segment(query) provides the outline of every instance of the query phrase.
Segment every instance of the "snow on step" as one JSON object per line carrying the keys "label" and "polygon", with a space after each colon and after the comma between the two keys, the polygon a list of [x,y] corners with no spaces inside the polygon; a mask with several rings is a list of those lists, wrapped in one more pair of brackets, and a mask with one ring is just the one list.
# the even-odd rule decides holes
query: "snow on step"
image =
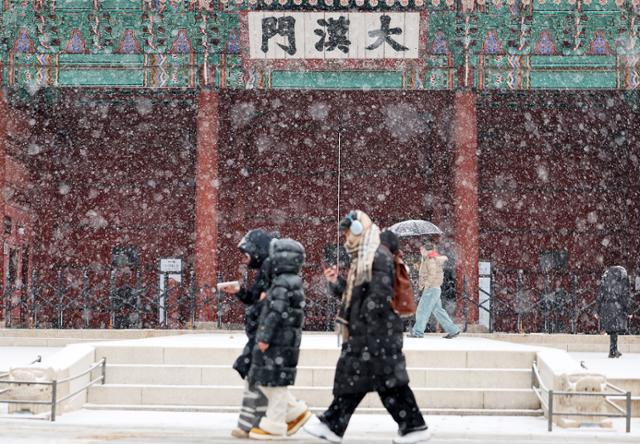
{"label": "snow on step", "polygon": [[[172,365],[108,364],[107,369],[107,381],[112,384],[184,385],[205,385],[242,386],[243,383],[237,372],[228,365],[203,366],[191,365]],[[482,369],[452,368],[448,369],[434,368],[413,368],[408,368],[412,386],[440,388],[452,387],[465,388],[490,388],[494,387],[509,388],[529,388],[531,383],[531,373],[529,369]],[[299,366],[295,385],[306,386],[332,386],[336,367],[317,367]]]}
{"label": "snow on step", "polygon": [[[187,410],[236,408],[240,403],[244,384],[231,366],[245,342],[245,336],[238,334],[212,334],[122,341],[96,344],[96,358],[107,357],[107,384],[90,388],[87,401],[92,408],[126,405],[136,409],[174,408]],[[412,387],[421,408],[452,412],[482,412],[503,411],[539,413],[540,404],[531,389],[531,364],[535,358],[536,348],[478,338],[459,338],[453,341],[430,337],[422,339],[405,339],[405,351]],[[333,377],[339,353],[336,337],[332,335],[304,333],[303,337],[298,375],[293,392],[316,409],[325,408],[331,402]],[[383,408],[376,394],[368,394],[361,404],[361,410],[377,412]]]}
{"label": "snow on step", "polygon": [[[153,405],[163,405],[169,402],[175,405],[200,406],[240,406],[242,394],[242,387],[224,386],[151,385],[125,384],[108,384],[93,387],[89,393],[88,402],[94,404]],[[539,404],[533,392],[527,389],[455,389],[419,388],[413,387],[414,392],[419,405],[424,408],[473,409],[538,409]],[[332,399],[331,387],[314,387],[294,386],[291,391],[298,397],[305,400],[311,407],[320,408],[328,406]],[[381,408],[382,406],[376,393],[369,393],[361,403],[362,408]]]}
{"label": "snow on step", "polygon": [[[214,365],[231,365],[240,352],[246,340],[243,335],[203,334],[113,342],[108,344],[102,343],[96,345],[96,357],[106,357],[108,363],[115,364]],[[459,338],[452,340],[428,337],[419,339],[406,337],[404,350],[409,367],[454,368],[529,368],[535,357],[536,348],[521,345],[478,338]],[[334,365],[338,358],[339,352],[335,336],[315,334],[305,334],[302,341],[299,365],[312,366]]]}

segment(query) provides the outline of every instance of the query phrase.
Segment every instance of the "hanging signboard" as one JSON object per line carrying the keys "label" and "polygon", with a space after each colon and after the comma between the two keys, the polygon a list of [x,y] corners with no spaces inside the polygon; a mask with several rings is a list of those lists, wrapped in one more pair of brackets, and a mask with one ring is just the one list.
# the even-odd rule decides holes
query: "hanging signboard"
{"label": "hanging signboard", "polygon": [[420,16],[418,12],[395,13],[327,12],[302,12],[257,11],[249,13],[248,19],[250,46],[250,58],[255,59],[413,59],[418,58]]}

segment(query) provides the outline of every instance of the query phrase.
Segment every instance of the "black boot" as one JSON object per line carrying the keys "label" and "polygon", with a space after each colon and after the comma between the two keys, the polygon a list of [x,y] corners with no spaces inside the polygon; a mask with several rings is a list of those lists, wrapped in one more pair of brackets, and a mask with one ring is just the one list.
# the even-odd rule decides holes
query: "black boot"
{"label": "black boot", "polygon": [[611,358],[619,358],[622,354],[618,351],[617,344],[618,335],[617,332],[609,332],[610,342],[610,349],[608,357]]}

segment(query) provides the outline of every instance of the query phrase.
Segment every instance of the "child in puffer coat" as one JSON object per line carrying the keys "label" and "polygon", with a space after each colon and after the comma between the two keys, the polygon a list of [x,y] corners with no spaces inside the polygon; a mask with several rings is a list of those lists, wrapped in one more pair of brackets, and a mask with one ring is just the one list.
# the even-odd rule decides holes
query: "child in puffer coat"
{"label": "child in puffer coat", "polygon": [[251,365],[248,378],[250,385],[255,385],[269,399],[266,414],[261,420],[258,427],[254,427],[250,432],[249,437],[254,439],[267,440],[284,438],[297,432],[312,416],[304,402],[295,399],[287,388],[295,383],[304,318],[304,299],[303,282],[300,272],[304,259],[304,249],[301,244],[291,239],[275,239],[271,242],[269,258],[271,270],[271,284],[262,307]]}

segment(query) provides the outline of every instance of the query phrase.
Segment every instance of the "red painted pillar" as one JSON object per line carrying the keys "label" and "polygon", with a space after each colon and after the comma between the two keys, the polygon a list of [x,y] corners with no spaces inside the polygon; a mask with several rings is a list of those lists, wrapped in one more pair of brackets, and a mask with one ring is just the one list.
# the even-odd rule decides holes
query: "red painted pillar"
{"label": "red painted pillar", "polygon": [[[195,245],[195,273],[201,299],[198,304],[201,307],[212,307],[216,304],[203,304],[204,299],[212,297],[214,293],[209,289],[215,286],[217,266],[217,213],[218,191],[218,170],[217,159],[219,124],[219,113],[218,109],[219,99],[218,91],[203,89],[200,93],[198,99],[197,128],[196,190],[195,221],[196,238]],[[212,321],[214,316],[213,310],[207,310],[199,314],[199,320],[206,321]]]}
{"label": "red painted pillar", "polygon": [[[476,94],[470,91],[458,91],[455,95],[454,103],[453,138],[455,151],[454,170],[454,206],[456,257],[456,284],[458,303],[457,317],[463,318],[463,305],[462,300],[463,282],[466,278],[466,288],[469,299],[477,302],[478,298],[479,225],[478,202],[478,176]],[[478,308],[470,302],[469,307],[469,323],[478,323]]]}
{"label": "red painted pillar", "polygon": [[[0,89],[0,191],[4,190],[5,184],[5,172],[7,133],[7,122],[10,117],[10,113],[11,111],[7,103],[6,96],[6,92],[4,89]],[[4,327],[5,311],[4,299],[3,296],[5,283],[2,281],[0,297],[0,321],[1,319],[0,327]],[[0,192],[0,224],[4,224],[5,209],[4,192]],[[4,245],[0,245],[0,258],[1,256],[0,265],[4,268],[5,261],[6,259],[4,253]],[[4,244],[4,234],[1,242]],[[4,270],[2,273],[2,279],[4,279]]]}
{"label": "red painted pillar", "polygon": [[[7,141],[8,121],[10,118],[11,110],[7,103],[6,91],[0,88],[0,190],[4,189],[5,181],[5,167],[6,147]],[[5,208],[4,193],[0,193],[0,216],[4,217]]]}

